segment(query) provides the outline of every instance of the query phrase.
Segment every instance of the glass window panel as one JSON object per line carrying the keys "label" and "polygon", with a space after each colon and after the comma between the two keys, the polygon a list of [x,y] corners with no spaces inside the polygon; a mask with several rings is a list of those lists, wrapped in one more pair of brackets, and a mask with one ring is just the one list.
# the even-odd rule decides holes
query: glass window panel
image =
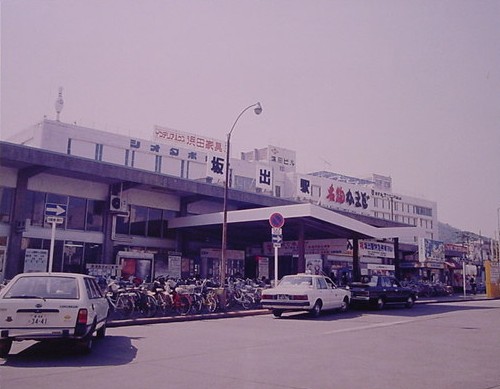
{"label": "glass window panel", "polygon": [[146,225],[148,213],[148,208],[140,206],[134,205],[130,209],[130,235],[146,236]]}
{"label": "glass window panel", "polygon": [[86,230],[89,231],[103,231],[103,226],[104,214],[106,203],[105,201],[92,200],[88,200],[87,205]]}
{"label": "glass window panel", "polygon": [[12,204],[13,200],[14,190],[15,189],[11,188],[0,187],[0,222],[7,223],[11,221]]}
{"label": "glass window panel", "polygon": [[115,215],[116,221],[116,226],[115,233],[120,234],[129,235],[130,227],[130,218],[129,216],[125,216],[117,215],[116,217]]}
{"label": "glass window panel", "polygon": [[32,197],[31,202],[33,205],[33,210],[31,218],[31,224],[34,226],[43,226],[44,221],[45,205],[45,197],[46,197],[45,193],[39,192],[29,192],[27,197]]}
{"label": "glass window panel", "polygon": [[64,272],[81,273],[83,272],[83,249],[84,247],[83,242],[66,241],[64,245],[64,249],[63,253],[64,259],[64,265],[63,270]]}
{"label": "glass window panel", "polygon": [[67,229],[84,230],[85,226],[86,206],[86,200],[83,198],[73,197],[69,197],[69,205],[67,209],[67,217],[66,215],[67,223]]}
{"label": "glass window panel", "polygon": [[161,237],[162,235],[162,210],[160,209],[150,208],[149,211],[148,223],[147,236],[152,237]]}
{"label": "glass window panel", "polygon": [[84,248],[84,264],[93,263],[103,263],[102,252],[102,246],[101,244],[91,243],[85,243]]}

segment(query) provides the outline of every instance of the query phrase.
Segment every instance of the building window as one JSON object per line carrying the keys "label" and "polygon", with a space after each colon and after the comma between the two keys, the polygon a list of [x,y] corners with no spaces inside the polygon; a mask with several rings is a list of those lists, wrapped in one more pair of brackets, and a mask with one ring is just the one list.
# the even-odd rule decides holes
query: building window
{"label": "building window", "polygon": [[147,231],[147,237],[162,237],[163,220],[162,219],[162,210],[160,209],[151,208],[148,210]]}
{"label": "building window", "polygon": [[116,226],[115,233],[123,235],[129,235],[155,237],[167,237],[168,227],[168,219],[176,218],[176,212],[133,205],[131,207],[129,216],[125,217],[119,216],[116,217]]}
{"label": "building window", "polygon": [[432,209],[430,208],[425,207],[415,206],[415,213],[418,215],[428,216],[432,216]]}
{"label": "building window", "polygon": [[67,220],[67,229],[83,230],[85,229],[86,209],[86,200],[82,198],[73,197],[69,197],[69,201],[66,218]]}
{"label": "building window", "polygon": [[86,228],[85,226],[86,231],[103,231],[103,226],[104,214],[107,202],[106,201],[92,200],[87,200],[86,221]]}
{"label": "building window", "polygon": [[12,188],[0,187],[0,222],[4,223],[8,223],[11,221],[12,209],[13,200],[14,194],[14,189]]}

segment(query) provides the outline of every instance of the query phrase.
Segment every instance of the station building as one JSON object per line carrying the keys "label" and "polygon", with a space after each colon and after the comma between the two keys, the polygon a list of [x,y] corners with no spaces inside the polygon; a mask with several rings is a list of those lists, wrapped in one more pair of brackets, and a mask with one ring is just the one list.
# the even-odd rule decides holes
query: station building
{"label": "station building", "polygon": [[[129,137],[55,120],[45,120],[18,134],[7,142],[0,142],[0,278],[9,278],[22,271],[43,270],[51,263],[53,271],[72,271],[108,275],[137,276],[148,279],[156,275],[219,277],[225,170],[227,166],[225,141],[158,126],[143,138]],[[392,193],[392,178],[380,175],[359,178],[323,171],[304,174],[297,171],[296,152],[271,145],[264,148],[242,153],[240,158],[231,158],[229,166],[228,199],[228,275],[273,278],[273,246],[269,216],[279,212],[285,219],[279,242],[279,276],[307,269],[326,272],[338,279],[355,277],[359,273],[382,272],[399,273],[404,263],[418,261],[414,253],[420,239],[437,239],[437,206],[435,202]]]}

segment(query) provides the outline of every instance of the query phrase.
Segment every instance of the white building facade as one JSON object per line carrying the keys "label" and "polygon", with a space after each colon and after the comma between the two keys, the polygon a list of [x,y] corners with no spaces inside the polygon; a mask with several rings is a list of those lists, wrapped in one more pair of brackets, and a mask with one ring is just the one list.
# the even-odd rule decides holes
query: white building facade
{"label": "white building facade", "polygon": [[[417,227],[417,236],[401,239],[402,243],[417,244],[422,238],[438,240],[437,202],[393,193],[391,177],[374,174],[368,178],[359,178],[323,171],[307,174],[297,172],[296,152],[271,145],[265,148],[242,153],[240,159],[232,158],[230,162],[229,187],[239,190],[259,193],[291,200],[315,204],[329,209],[364,215],[406,224]],[[192,180],[197,180],[223,185],[227,164],[225,142],[217,139],[158,126],[152,130],[150,139],[125,136],[51,120],[43,121],[12,138],[11,142],[94,160]]]}

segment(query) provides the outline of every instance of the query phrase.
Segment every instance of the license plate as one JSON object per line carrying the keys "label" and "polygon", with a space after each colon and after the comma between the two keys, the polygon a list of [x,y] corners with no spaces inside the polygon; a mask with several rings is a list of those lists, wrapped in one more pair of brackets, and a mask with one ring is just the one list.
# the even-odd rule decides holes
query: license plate
{"label": "license plate", "polygon": [[287,295],[280,294],[282,295],[278,295],[278,300],[289,300],[289,296]]}
{"label": "license plate", "polygon": [[28,321],[28,325],[43,325],[47,324],[48,320],[47,316],[43,314],[32,314]]}

